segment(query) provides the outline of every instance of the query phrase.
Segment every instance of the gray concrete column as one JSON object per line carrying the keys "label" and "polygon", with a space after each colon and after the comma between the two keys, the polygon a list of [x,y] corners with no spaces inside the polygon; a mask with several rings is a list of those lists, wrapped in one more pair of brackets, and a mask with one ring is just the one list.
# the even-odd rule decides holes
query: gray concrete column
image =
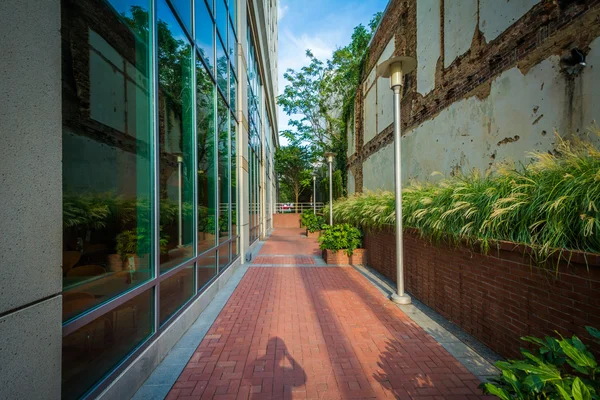
{"label": "gray concrete column", "polygon": [[61,325],[62,249],[61,79],[60,0],[2,0],[0,4],[0,45],[3,55],[0,67],[0,187],[0,361],[0,398],[60,399],[62,330]]}

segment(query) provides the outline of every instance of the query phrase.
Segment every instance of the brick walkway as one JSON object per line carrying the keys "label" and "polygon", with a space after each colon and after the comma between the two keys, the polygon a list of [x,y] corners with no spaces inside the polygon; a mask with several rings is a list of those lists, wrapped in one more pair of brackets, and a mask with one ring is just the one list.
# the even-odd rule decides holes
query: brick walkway
{"label": "brick walkway", "polygon": [[[413,399],[482,399],[478,380],[352,267],[264,267],[252,265],[169,393],[168,399],[311,399],[390,398]],[[300,255],[313,254],[317,248],[315,241],[300,236],[300,229],[277,231],[263,247],[260,257],[267,261],[275,255]]]}

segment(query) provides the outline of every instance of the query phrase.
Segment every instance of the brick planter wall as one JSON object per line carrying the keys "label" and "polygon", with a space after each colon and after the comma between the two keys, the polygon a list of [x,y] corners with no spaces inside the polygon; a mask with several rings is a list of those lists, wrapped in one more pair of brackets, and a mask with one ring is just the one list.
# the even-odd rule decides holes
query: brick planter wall
{"label": "brick planter wall", "polygon": [[301,228],[300,218],[301,214],[295,213],[285,213],[283,214],[273,214],[273,225],[275,229],[280,228]]}
{"label": "brick planter wall", "polygon": [[350,258],[341,250],[334,252],[330,250],[322,250],[322,256],[327,264],[336,265],[350,265]]}
{"label": "brick planter wall", "polygon": [[313,232],[309,232],[307,229],[306,234],[306,236],[309,238],[313,238],[317,239],[320,235],[320,231]]}
{"label": "brick planter wall", "polygon": [[350,263],[353,265],[367,265],[367,253],[366,249],[355,249],[353,252],[352,256],[350,258]]}
{"label": "brick planter wall", "polygon": [[[593,343],[585,330],[586,324],[600,329],[600,256],[588,256],[589,269],[580,253],[574,253],[570,266],[562,262],[557,273],[536,267],[522,252],[523,248],[515,249],[514,245],[503,244],[500,250],[491,250],[487,256],[464,248],[455,248],[443,245],[435,246],[420,238],[413,232],[404,234],[405,289],[413,296],[435,310],[501,355],[508,358],[521,358],[519,348],[528,346],[519,337],[555,335],[555,330],[564,335],[576,334],[587,344]],[[364,246],[368,251],[368,265],[395,281],[395,235],[391,230],[365,233]],[[600,355],[600,346],[594,344],[591,349],[596,355]]]}

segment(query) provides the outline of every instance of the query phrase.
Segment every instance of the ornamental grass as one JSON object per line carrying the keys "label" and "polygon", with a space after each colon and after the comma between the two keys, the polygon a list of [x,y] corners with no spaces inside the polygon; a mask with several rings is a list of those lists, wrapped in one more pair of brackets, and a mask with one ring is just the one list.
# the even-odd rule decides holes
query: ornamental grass
{"label": "ornamental grass", "polygon": [[[557,135],[556,151],[552,153],[530,152],[531,163],[519,167],[506,163],[501,165],[492,173],[483,174],[476,170],[467,175],[454,176],[435,183],[423,183],[413,182],[403,190],[403,217],[404,227],[417,229],[422,237],[434,243],[442,241],[454,244],[465,243],[480,246],[485,253],[492,242],[502,240],[530,246],[538,262],[542,263],[555,253],[569,249],[600,254],[600,150],[590,142],[575,140],[564,140]],[[335,221],[353,223],[366,229],[376,229],[395,224],[395,195],[391,192],[368,192],[335,202],[333,208]],[[599,136],[597,129],[592,132]]]}

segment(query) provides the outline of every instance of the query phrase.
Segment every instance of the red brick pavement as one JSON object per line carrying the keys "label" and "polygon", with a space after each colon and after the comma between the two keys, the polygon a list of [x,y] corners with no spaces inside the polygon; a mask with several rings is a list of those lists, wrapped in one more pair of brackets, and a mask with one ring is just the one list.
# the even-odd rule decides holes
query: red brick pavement
{"label": "red brick pavement", "polygon": [[306,232],[306,228],[277,228],[271,235],[268,240],[263,246],[259,254],[262,255],[268,254],[275,255],[321,255],[321,251],[318,244],[317,240],[313,238],[308,238],[305,236]]}
{"label": "red brick pavement", "polygon": [[369,283],[363,276],[351,267],[319,267],[305,268],[251,267],[248,271],[169,393],[168,399],[330,399],[369,398],[434,399],[482,399],[478,380],[444,349]]}
{"label": "red brick pavement", "polygon": [[267,256],[259,255],[254,259],[253,264],[268,265],[293,265],[297,264],[302,265],[316,264],[314,258],[310,256],[273,256],[269,255]]}

